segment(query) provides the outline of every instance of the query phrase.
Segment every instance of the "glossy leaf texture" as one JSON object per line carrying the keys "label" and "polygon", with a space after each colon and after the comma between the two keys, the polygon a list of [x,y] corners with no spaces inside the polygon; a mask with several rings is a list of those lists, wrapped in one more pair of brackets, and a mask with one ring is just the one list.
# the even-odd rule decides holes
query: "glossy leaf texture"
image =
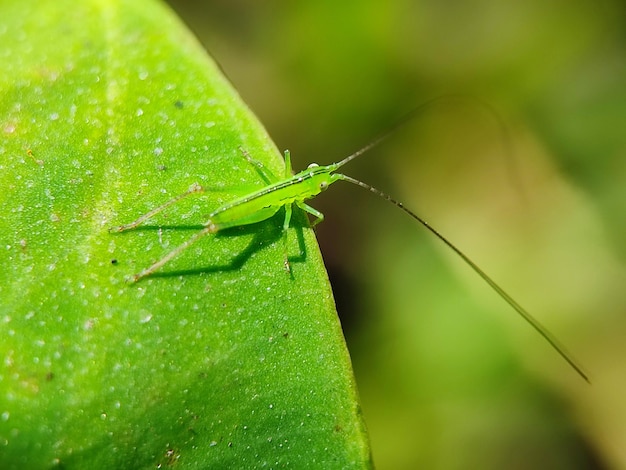
{"label": "glossy leaf texture", "polygon": [[[241,147],[278,175],[284,170],[282,158],[264,130],[195,39],[169,10],[150,0],[62,2],[1,2],[0,9],[0,266],[0,468],[6,468],[196,468],[361,468],[370,466],[370,454],[349,359],[320,253],[304,215],[296,212],[286,248],[281,237],[283,211],[270,220],[203,238],[150,278],[134,284],[126,280],[194,234],[214,207],[264,184],[259,172],[242,157]],[[181,201],[136,230],[114,234],[108,228],[129,222],[196,183],[203,185],[206,193]],[[291,276],[284,269],[285,250],[291,263]]]}

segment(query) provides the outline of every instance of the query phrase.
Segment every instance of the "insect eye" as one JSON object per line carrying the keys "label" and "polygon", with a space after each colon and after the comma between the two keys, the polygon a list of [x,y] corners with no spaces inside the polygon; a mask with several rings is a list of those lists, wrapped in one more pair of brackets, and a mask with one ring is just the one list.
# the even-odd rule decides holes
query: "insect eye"
{"label": "insect eye", "polygon": [[325,190],[328,186],[328,182],[324,181],[323,181],[319,183],[319,186],[320,190]]}
{"label": "insect eye", "polygon": [[310,169],[315,168],[320,166],[316,163],[312,163],[310,164],[309,164],[307,168]]}

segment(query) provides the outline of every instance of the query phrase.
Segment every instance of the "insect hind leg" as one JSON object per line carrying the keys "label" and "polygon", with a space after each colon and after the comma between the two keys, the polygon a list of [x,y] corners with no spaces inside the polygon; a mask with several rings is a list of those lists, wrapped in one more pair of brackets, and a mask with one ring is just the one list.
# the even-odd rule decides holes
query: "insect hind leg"
{"label": "insect hind leg", "polygon": [[134,221],[127,224],[109,228],[109,232],[121,232],[133,229],[137,227],[147,220],[148,220],[168,207],[193,194],[203,192],[203,188],[195,182],[187,191],[171,199],[160,206],[142,215]]}
{"label": "insect hind leg", "polygon": [[131,277],[134,283],[145,277],[149,276],[159,269],[193,244],[208,234],[216,232],[215,225],[210,224],[180,245],[172,250],[159,260],[149,267]]}

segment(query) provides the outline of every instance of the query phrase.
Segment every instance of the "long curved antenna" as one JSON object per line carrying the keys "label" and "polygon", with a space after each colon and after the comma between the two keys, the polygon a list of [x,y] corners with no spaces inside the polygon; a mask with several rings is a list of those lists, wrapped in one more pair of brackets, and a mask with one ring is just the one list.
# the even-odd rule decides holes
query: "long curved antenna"
{"label": "long curved antenna", "polygon": [[404,115],[390,127],[369,143],[355,152],[336,163],[338,168],[355,159],[380,144],[393,134],[400,128],[404,126],[425,109],[433,105],[447,100],[460,99],[466,100],[478,105],[490,114],[496,123],[503,140],[503,144],[505,155],[513,155],[510,134],[505,124],[500,115],[494,107],[487,102],[479,98],[472,95],[456,94],[446,94],[427,100]]}
{"label": "long curved antenna", "polygon": [[378,189],[370,185],[340,173],[334,175],[339,179],[349,182],[367,190],[386,200],[402,210],[427,229],[448,247],[458,255],[470,267],[502,298],[554,348],[559,355],[587,382],[591,383],[587,374],[574,358],[546,328],[520,305],[489,276],[458,248],[425,220],[407,208],[400,202]]}

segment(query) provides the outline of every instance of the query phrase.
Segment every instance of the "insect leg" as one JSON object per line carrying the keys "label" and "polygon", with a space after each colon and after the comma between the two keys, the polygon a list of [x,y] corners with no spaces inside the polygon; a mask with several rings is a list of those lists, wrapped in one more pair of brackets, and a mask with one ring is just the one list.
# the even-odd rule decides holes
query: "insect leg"
{"label": "insect leg", "polygon": [[135,228],[173,204],[192,194],[203,192],[203,188],[195,182],[187,191],[171,199],[160,206],[146,213],[131,223],[110,228],[108,232],[120,232]]}
{"label": "insect leg", "polygon": [[214,224],[210,224],[180,245],[178,246],[168,253],[162,258],[149,267],[137,274],[133,275],[133,281],[136,282],[142,278],[149,276],[190,246],[209,233],[215,233],[216,231]]}
{"label": "insect leg", "polygon": [[288,203],[285,207],[285,218],[283,226],[283,231],[282,235],[284,251],[284,267],[287,273],[291,275],[291,271],[290,264],[288,258],[288,231],[292,214],[292,205]]}
{"label": "insect leg", "polygon": [[242,153],[244,157],[250,164],[254,166],[257,171],[259,175],[264,181],[268,185],[276,182],[279,179],[264,165],[259,161],[253,158],[243,147],[239,147],[239,149]]}
{"label": "insect leg", "polygon": [[324,214],[319,211],[303,202],[296,202],[297,206],[308,213],[314,216],[316,219],[312,222],[311,227],[313,227],[324,220]]}
{"label": "insect leg", "polygon": [[285,178],[288,178],[292,176],[292,167],[291,162],[290,153],[289,149],[284,151],[285,171],[285,175],[284,173]]}

